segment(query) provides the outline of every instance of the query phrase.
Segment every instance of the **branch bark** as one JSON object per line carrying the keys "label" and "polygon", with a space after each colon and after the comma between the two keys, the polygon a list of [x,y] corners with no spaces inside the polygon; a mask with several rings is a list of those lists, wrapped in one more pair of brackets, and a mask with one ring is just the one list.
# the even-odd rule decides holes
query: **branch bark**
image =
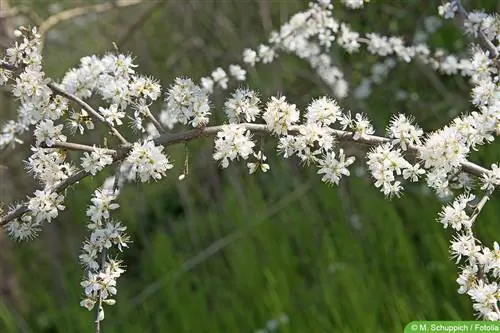
{"label": "branch bark", "polygon": [[[153,139],[155,145],[171,146],[176,144],[188,142],[200,138],[207,137],[216,135],[222,128],[222,126],[212,126],[208,127],[172,134],[163,134]],[[372,135],[368,135],[357,140],[354,140],[351,132],[334,129],[332,133],[339,140],[362,144],[370,146],[376,146],[385,143],[390,142],[390,139],[383,137]],[[67,179],[54,186],[51,190],[58,192],[62,191],[71,185],[81,180],[90,175],[90,174],[82,170],[80,170]],[[26,202],[10,212],[0,218],[0,225],[4,225],[14,219],[18,218],[27,212]],[[460,165],[463,171],[479,177],[489,170],[469,161],[465,161]],[[115,150],[114,159],[114,163],[121,161],[126,157],[132,146],[130,143],[122,146]],[[248,130],[255,133],[259,133],[270,134],[266,124],[258,124],[244,123],[242,124]],[[414,146],[409,146],[408,151],[418,155],[418,147]],[[298,133],[298,126],[292,126],[289,131],[291,133]]]}

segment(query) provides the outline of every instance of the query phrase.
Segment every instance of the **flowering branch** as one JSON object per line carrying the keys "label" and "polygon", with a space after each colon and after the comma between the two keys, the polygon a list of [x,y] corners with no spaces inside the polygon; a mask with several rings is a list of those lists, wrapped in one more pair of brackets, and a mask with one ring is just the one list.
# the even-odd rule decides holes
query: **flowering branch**
{"label": "flowering branch", "polygon": [[[211,126],[199,129],[195,129],[183,132],[171,134],[163,134],[153,139],[154,145],[168,146],[191,141],[203,137],[214,136],[222,130],[224,125],[220,126]],[[385,137],[370,135],[366,135],[354,140],[352,132],[332,129],[332,134],[340,140],[372,146],[376,146],[392,141]],[[62,191],[71,185],[90,175],[91,174],[81,170],[56,186],[52,190],[58,192]],[[488,172],[488,170],[470,161],[461,162],[461,169],[465,172],[479,177]],[[28,211],[25,203],[11,212],[0,218],[0,225],[4,225],[10,221],[18,218]],[[59,142],[54,144],[51,148],[60,148],[87,151],[94,151],[95,147],[71,143]],[[114,162],[125,159],[132,146],[128,144],[121,147],[117,150],[110,149],[106,149],[107,152],[114,155]],[[251,132],[269,134],[270,131],[267,125],[261,124],[244,123],[239,124]],[[419,148],[415,146],[411,145],[408,151],[418,154]],[[300,129],[294,125],[288,130],[292,133],[297,133]]]}
{"label": "flowering branch", "polygon": [[[497,63],[499,56],[499,52],[492,42],[488,39],[483,31],[482,31],[480,27],[477,31],[477,35],[479,43],[484,50],[488,52],[490,57]],[[459,25],[463,28],[465,27],[465,23],[469,18],[469,14],[465,8],[462,5],[460,0],[454,0],[452,5],[456,6],[456,19]],[[498,62],[496,66],[500,66]]]}
{"label": "flowering branch", "polygon": [[[215,137],[213,158],[224,169],[234,160],[245,160],[250,174],[257,171],[266,172],[270,169],[264,150],[263,135],[276,137],[278,153],[285,158],[295,156],[306,166],[315,166],[323,182],[338,185],[342,178],[350,175],[349,166],[355,162],[355,156],[347,156],[339,142],[349,142],[370,147],[365,160],[375,186],[388,197],[401,195],[404,184],[422,180],[441,197],[452,197],[458,189],[464,192],[439,214],[438,220],[445,228],[449,225],[458,232],[453,239],[450,251],[457,264],[464,258],[467,266],[459,278],[460,292],[467,292],[475,302],[474,307],[484,319],[499,319],[496,282],[490,284],[485,277],[500,278],[500,264],[492,264],[492,258],[500,258],[500,246],[494,243],[494,257],[490,249],[477,243],[472,232],[472,226],[492,192],[500,183],[500,169],[496,163],[487,169],[468,160],[471,150],[494,141],[499,134],[500,104],[498,92],[498,70],[494,68],[498,55],[488,49],[500,33],[500,25],[491,24],[484,28],[463,11],[464,27],[491,43],[483,43],[487,53],[476,47],[472,59],[459,59],[453,55],[433,54],[426,45],[406,46],[401,38],[369,33],[363,36],[332,16],[332,6],[328,0],[320,0],[311,4],[305,12],[296,14],[279,31],[271,34],[268,45],[260,45],[257,52],[247,48],[243,53],[243,62],[250,66],[273,61],[279,52],[289,52],[307,60],[338,98],[346,97],[348,86],[341,70],[334,66],[329,52],[333,41],[348,53],[358,52],[363,44],[371,54],[391,57],[385,66],[392,69],[396,59],[408,62],[415,58],[448,75],[459,74],[470,78],[475,111],[455,118],[447,125],[433,132],[425,133],[410,117],[403,114],[394,115],[386,129],[386,136],[377,136],[369,119],[361,113],[344,112],[335,99],[325,96],[315,99],[302,112],[284,96],[270,98],[264,107],[257,93],[248,89],[237,89],[226,99],[222,111],[227,117],[226,124],[210,126],[211,107],[210,96],[216,87],[227,90],[230,76],[220,67],[201,79],[201,86],[186,78],[177,78],[165,93],[165,103],[157,118],[148,107],[161,96],[161,86],[155,79],[137,74],[132,56],[120,54],[84,57],[77,68],[70,69],[59,84],[47,79],[42,69],[41,38],[36,29],[16,29],[15,36],[23,39],[7,50],[5,59],[0,64],[0,86],[12,81],[12,93],[21,103],[18,118],[4,125],[0,133],[0,148],[20,143],[19,134],[33,129],[35,144],[25,165],[43,187],[25,202],[14,207],[0,219],[10,235],[20,240],[34,238],[44,221],[51,222],[64,208],[64,189],[88,176],[95,175],[109,165],[117,165],[115,175],[94,192],[87,213],[91,234],[84,244],[80,259],[85,268],[86,276],[81,284],[86,294],[81,304],[90,311],[97,305],[97,333],[104,315],[103,304],[113,305],[117,279],[124,271],[119,260],[109,259],[110,249],[115,245],[120,252],[127,244],[126,227],[109,216],[120,205],[116,202],[121,182],[161,180],[174,165],[163,151],[165,147],[206,137]],[[60,120],[68,117],[71,134],[94,130],[93,118],[103,122],[120,143],[110,149],[68,142]],[[470,218],[465,209],[474,198],[471,175],[477,177],[486,192]],[[139,136],[129,143],[118,129],[129,118]],[[246,81],[246,71],[240,65],[229,65],[229,75],[237,81]],[[65,150],[82,151],[79,168],[66,161]],[[449,2],[439,8],[441,16],[453,17],[458,2]],[[99,96],[106,105],[95,109],[84,100]],[[177,123],[193,128],[177,133],[165,133]],[[69,100],[81,106],[81,111],[68,112]],[[352,8],[362,7],[364,2],[345,0],[345,4]],[[74,9],[59,17],[71,17],[81,12]],[[186,151],[183,179],[188,172],[188,151]],[[43,28],[43,32],[58,21],[50,20]],[[253,137],[260,136],[260,150]],[[491,297],[482,297],[493,290]]]}

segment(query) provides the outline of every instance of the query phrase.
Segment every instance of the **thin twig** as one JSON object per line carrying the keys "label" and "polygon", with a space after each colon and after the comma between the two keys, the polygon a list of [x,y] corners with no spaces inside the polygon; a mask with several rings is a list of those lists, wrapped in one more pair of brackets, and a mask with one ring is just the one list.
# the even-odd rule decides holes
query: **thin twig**
{"label": "thin twig", "polygon": [[[102,308],[102,290],[99,290],[99,298],[97,310],[96,319],[96,333],[100,333],[100,324],[101,320],[100,315]],[[101,268],[100,266],[101,271],[103,271],[106,257],[106,248],[103,248],[102,252],[101,253]]]}
{"label": "thin twig", "polygon": [[42,22],[39,27],[39,33],[43,36],[49,30],[54,26],[61,22],[73,19],[79,16],[87,15],[89,12],[98,13],[104,12],[111,9],[117,8],[121,8],[125,7],[139,4],[145,2],[142,0],[116,0],[110,2],[73,8],[59,12],[49,17]]}
{"label": "thin twig", "polygon": [[76,143],[68,142],[55,142],[51,147],[47,146],[46,144],[42,144],[41,147],[50,149],[53,148],[59,148],[69,150],[74,150],[90,152],[98,151],[102,151],[108,154],[112,155],[116,154],[117,151],[113,149],[104,148]]}
{"label": "thin twig", "polygon": [[0,12],[0,19],[6,19],[15,17],[19,15],[25,15],[29,17],[33,22],[35,25],[39,26],[43,21],[41,17],[34,11],[28,6],[21,5],[21,6],[14,7],[4,11]]}
{"label": "thin twig", "polygon": [[65,91],[58,85],[53,82],[48,83],[48,87],[52,90],[57,94],[61,96],[71,100],[77,103],[89,113],[93,115],[96,118],[107,126],[108,126],[112,134],[120,140],[122,144],[130,144],[113,125],[106,121],[104,117],[100,114],[87,103],[78,97]]}
{"label": "thin twig", "polygon": [[165,132],[165,130],[161,123],[157,120],[157,118],[153,115],[149,109],[149,108],[146,109],[147,114],[146,114],[149,119],[150,119],[157,130],[160,134],[164,134]]}
{"label": "thin twig", "polygon": [[477,218],[481,212],[486,203],[490,198],[494,190],[495,189],[489,191],[484,195],[479,202],[474,208],[474,210],[470,219],[470,224],[474,223]]}
{"label": "thin twig", "polygon": [[[478,29],[477,33],[478,35],[478,39],[479,43],[483,50],[488,52],[490,57],[495,63],[497,67],[500,67],[500,63],[498,62],[499,56],[499,52],[489,39],[486,36],[482,30]],[[462,28],[464,28],[464,24],[467,19],[468,21],[469,14],[462,5],[460,0],[454,0],[457,7],[457,15],[455,15],[456,21]]]}

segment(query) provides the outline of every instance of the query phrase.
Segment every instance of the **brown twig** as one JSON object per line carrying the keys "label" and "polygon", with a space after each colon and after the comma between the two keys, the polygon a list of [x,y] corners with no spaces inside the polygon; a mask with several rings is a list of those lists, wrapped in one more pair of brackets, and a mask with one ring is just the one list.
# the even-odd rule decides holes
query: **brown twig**
{"label": "brown twig", "polygon": [[65,91],[58,85],[52,82],[48,83],[48,87],[52,90],[57,94],[61,96],[71,100],[77,103],[89,113],[93,115],[96,118],[107,126],[108,126],[112,134],[118,138],[121,142],[121,143],[125,145],[130,144],[122,135],[113,125],[106,121],[104,117],[95,110],[87,103],[78,97]]}
{"label": "brown twig", "polygon": [[77,143],[65,142],[55,142],[52,146],[48,147],[43,142],[41,145],[42,148],[59,148],[67,150],[75,150],[88,152],[92,152],[97,151],[97,150],[106,152],[107,154],[114,155],[118,152],[114,149],[110,149],[92,146]]}
{"label": "brown twig", "polygon": [[91,12],[95,13],[99,13],[107,11],[111,9],[120,8],[139,4],[145,2],[142,0],[115,0],[117,1],[108,2],[94,5],[90,5],[73,8],[59,12],[49,17],[42,22],[39,27],[39,32],[42,36],[46,34],[51,28],[61,22],[73,19],[79,16],[85,15]]}

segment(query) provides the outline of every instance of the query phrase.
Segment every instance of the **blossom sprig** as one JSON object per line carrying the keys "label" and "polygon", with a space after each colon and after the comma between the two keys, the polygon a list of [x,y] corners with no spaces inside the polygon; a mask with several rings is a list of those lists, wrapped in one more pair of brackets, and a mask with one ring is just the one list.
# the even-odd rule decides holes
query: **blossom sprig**
{"label": "blossom sprig", "polygon": [[238,123],[243,121],[250,122],[254,122],[261,112],[259,105],[260,100],[255,92],[245,89],[237,89],[233,94],[231,98],[227,99],[224,105],[224,110],[228,118],[230,123]]}
{"label": "blossom sprig", "polygon": [[45,220],[49,222],[57,217],[60,211],[65,209],[64,204],[63,206],[64,196],[49,190],[37,190],[32,198],[30,198],[27,208],[37,223],[39,223]]}
{"label": "blossom sprig", "polygon": [[84,152],[81,158],[81,165],[83,169],[93,175],[95,175],[100,171],[107,165],[112,164],[113,158],[110,153],[103,149],[96,148],[91,152]]}
{"label": "blossom sprig", "polygon": [[348,168],[355,160],[354,156],[346,157],[344,153],[343,149],[340,149],[337,157],[335,152],[331,151],[327,152],[323,158],[318,161],[319,169],[317,174],[323,175],[321,180],[326,183],[338,185],[340,181],[343,176],[350,176],[350,172]]}
{"label": "blossom sprig", "polygon": [[266,109],[262,116],[263,119],[266,123],[271,132],[277,134],[277,135],[286,134],[290,127],[298,122],[300,118],[300,114],[297,109],[295,104],[289,104],[286,100],[286,96],[282,96],[279,98],[273,97],[268,101]]}
{"label": "blossom sprig", "polygon": [[488,172],[484,173],[481,180],[483,184],[481,187],[481,190],[489,191],[493,191],[497,186],[500,186],[500,168],[498,164],[492,164],[491,166],[491,170],[488,170]]}
{"label": "blossom sprig", "polygon": [[[417,164],[413,165],[403,157],[401,149],[395,148],[390,142],[373,148],[367,155],[368,159],[367,164],[373,178],[375,187],[380,188],[383,193],[387,196],[400,196],[402,189],[403,189],[401,179],[408,179],[411,181],[417,181],[425,171]],[[398,180],[397,176],[403,178]]]}
{"label": "blossom sprig", "polygon": [[261,152],[263,151],[258,151],[257,153],[253,153],[253,157],[255,158],[255,162],[251,162],[247,163],[247,166],[249,170],[249,173],[252,174],[256,172],[258,170],[262,171],[264,173],[268,171],[269,171],[270,167],[268,163],[266,163],[267,157]]}
{"label": "blossom sprig", "polygon": [[474,196],[465,194],[466,195],[461,195],[456,198],[451,205],[444,206],[442,211],[439,214],[438,221],[442,224],[445,229],[450,226],[455,230],[459,231],[463,229],[470,228],[472,227],[471,217],[467,214],[466,209],[469,203],[474,200]]}
{"label": "blossom sprig", "polygon": [[192,79],[187,79],[177,78],[174,84],[170,86],[167,94],[165,107],[159,117],[163,124],[169,128],[173,128],[173,125],[178,122],[184,124],[190,123],[194,128],[204,126],[209,122],[210,110],[210,102],[208,98],[208,94],[206,90],[193,83]]}
{"label": "blossom sprig", "polygon": [[126,162],[130,163],[131,167],[131,171],[130,172],[142,182],[147,182],[151,179],[159,180],[164,176],[167,170],[173,168],[173,166],[170,162],[167,156],[163,154],[163,147],[155,145],[153,141],[147,140],[142,143],[136,142],[133,146],[130,153],[126,159]]}
{"label": "blossom sprig", "polygon": [[95,191],[91,200],[91,204],[87,210],[87,215],[90,219],[88,227],[91,231],[90,238],[83,244],[82,253],[79,258],[86,271],[85,279],[80,283],[84,290],[84,299],[79,304],[91,311],[97,304],[97,321],[102,321],[104,318],[104,311],[103,304],[112,305],[117,301],[113,298],[117,293],[117,280],[124,271],[122,261],[110,258],[108,254],[114,245],[121,252],[124,247],[128,247],[129,237],[126,233],[127,228],[120,223],[112,220],[110,215],[111,211],[115,210],[120,207],[115,201],[117,198],[117,191],[102,188]]}
{"label": "blossom sprig", "polygon": [[213,157],[216,161],[220,161],[220,165],[224,168],[228,167],[230,162],[240,157],[245,160],[252,154],[255,144],[252,140],[251,133],[244,126],[237,124],[230,124],[226,125],[223,125],[220,131],[218,132],[216,137]]}
{"label": "blossom sprig", "polygon": [[44,186],[49,187],[53,186],[59,182],[68,178],[71,174],[75,172],[75,167],[70,162],[66,161],[66,155],[61,149],[52,149],[32,147],[32,155],[28,157],[25,163],[25,167],[29,172],[33,174],[34,178],[38,179]]}

